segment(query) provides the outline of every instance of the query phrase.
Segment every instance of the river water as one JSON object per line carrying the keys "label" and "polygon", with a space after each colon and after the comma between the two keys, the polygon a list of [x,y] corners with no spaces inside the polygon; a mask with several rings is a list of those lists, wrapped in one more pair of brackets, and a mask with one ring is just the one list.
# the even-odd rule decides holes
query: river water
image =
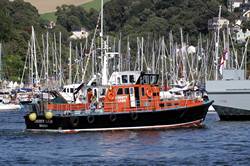
{"label": "river water", "polygon": [[31,133],[24,131],[25,127],[23,116],[26,113],[22,111],[20,112],[0,112],[0,165],[93,165],[162,165],[250,165],[250,122],[224,122],[220,121],[216,113],[208,113],[204,127],[200,128],[167,130],[131,131],[95,132],[90,132],[74,134]]}

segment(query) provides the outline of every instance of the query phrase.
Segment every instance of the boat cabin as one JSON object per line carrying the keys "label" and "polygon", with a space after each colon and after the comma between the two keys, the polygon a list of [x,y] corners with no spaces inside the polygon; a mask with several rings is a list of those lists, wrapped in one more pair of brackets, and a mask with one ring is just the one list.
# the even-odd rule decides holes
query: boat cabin
{"label": "boat cabin", "polygon": [[119,85],[124,84],[122,85],[127,84],[125,85],[130,84],[135,84],[141,75],[143,73],[139,71],[124,71],[122,72],[113,72],[109,80],[108,84],[111,85]]}

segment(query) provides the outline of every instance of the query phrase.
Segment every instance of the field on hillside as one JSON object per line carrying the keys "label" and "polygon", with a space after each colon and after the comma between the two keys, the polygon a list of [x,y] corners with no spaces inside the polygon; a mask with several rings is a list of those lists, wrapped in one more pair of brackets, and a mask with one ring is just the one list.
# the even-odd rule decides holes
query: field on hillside
{"label": "field on hillside", "polygon": [[[97,10],[100,10],[101,6],[100,4],[100,0],[85,0],[85,3],[78,4],[81,5],[87,10],[91,10],[89,9],[93,8]],[[49,13],[45,13],[41,15],[41,19],[42,18],[46,20],[56,21],[56,19],[55,12],[47,12]],[[109,1],[111,0],[104,0],[104,4],[105,3]],[[33,0],[28,0],[31,1]]]}
{"label": "field on hillside", "polygon": [[85,3],[87,3],[92,1],[94,0],[24,0],[25,2],[29,2],[38,9],[39,13],[42,14],[56,11],[56,7],[65,4],[71,5],[69,4],[77,5],[81,5]]}

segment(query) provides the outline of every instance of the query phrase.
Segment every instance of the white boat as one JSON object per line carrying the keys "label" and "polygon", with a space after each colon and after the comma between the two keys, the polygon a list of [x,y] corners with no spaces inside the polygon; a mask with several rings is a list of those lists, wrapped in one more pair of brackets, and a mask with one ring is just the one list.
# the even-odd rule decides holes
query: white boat
{"label": "white boat", "polygon": [[10,104],[5,104],[1,102],[0,103],[0,111],[17,111],[21,109],[21,106],[19,104],[15,104],[9,103]]}
{"label": "white boat", "polygon": [[244,71],[245,70],[224,70],[224,72],[228,74],[225,75],[231,76],[231,78],[227,77],[224,76],[225,79],[221,80],[211,80],[206,82],[206,89],[208,93],[210,99],[215,101],[213,105],[214,108],[218,114],[221,120],[250,120],[250,105],[249,101],[250,97],[250,80],[246,80],[243,75]]}

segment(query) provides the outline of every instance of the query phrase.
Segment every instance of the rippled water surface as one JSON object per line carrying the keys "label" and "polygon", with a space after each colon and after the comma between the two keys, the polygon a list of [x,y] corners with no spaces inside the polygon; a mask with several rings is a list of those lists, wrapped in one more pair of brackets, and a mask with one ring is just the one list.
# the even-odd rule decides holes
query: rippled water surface
{"label": "rippled water surface", "polygon": [[24,131],[25,127],[23,118],[24,112],[0,112],[0,165],[250,165],[250,122],[220,122],[216,113],[208,113],[204,128],[188,129],[166,130],[134,131],[92,132],[73,134],[29,133]]}

